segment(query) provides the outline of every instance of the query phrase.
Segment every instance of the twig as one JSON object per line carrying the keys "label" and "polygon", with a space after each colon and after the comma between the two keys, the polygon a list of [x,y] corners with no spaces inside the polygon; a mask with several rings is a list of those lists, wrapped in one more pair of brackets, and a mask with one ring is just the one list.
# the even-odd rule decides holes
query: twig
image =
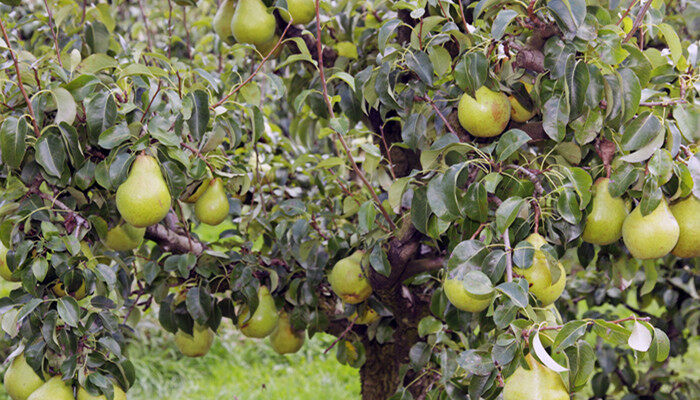
{"label": "twig", "polygon": [[152,104],[154,100],[161,90],[162,82],[160,79],[158,82],[157,90],[156,91],[150,100],[146,108],[143,112],[143,114],[139,122],[143,122],[150,109]]}
{"label": "twig", "polygon": [[[334,130],[335,135],[343,147],[347,155],[348,160],[356,174],[369,191],[375,203],[392,230],[396,231],[396,226],[386,210],[383,206],[374,189],[356,163],[346,142],[342,134]],[[335,114],[329,98],[323,63],[323,50],[321,40],[320,8],[319,0],[315,0],[317,38],[316,42],[318,55],[318,65],[321,83],[323,92],[323,96],[330,114],[331,118],[335,118]]]}
{"label": "twig", "polygon": [[149,51],[152,51],[153,47],[153,38],[152,40],[153,35],[151,32],[148,18],[143,7],[142,0],[138,0],[138,3],[141,14],[144,22],[144,26],[146,30],[147,38],[147,40]]}
{"label": "twig", "polygon": [[202,155],[200,151],[190,146],[186,143],[181,141],[180,145],[188,150],[194,154],[199,158],[206,164],[210,171],[214,172],[214,169],[209,163],[207,159]]}
{"label": "twig", "polygon": [[688,102],[685,99],[681,98],[679,99],[672,99],[660,101],[644,102],[640,102],[639,106],[644,107],[652,107],[659,106],[666,107],[680,104],[684,104]]}
{"label": "twig", "polygon": [[536,196],[541,195],[544,191],[543,187],[536,173],[524,167],[519,165],[512,164],[510,165],[506,165],[505,168],[510,169],[515,169],[517,173],[518,171],[521,172],[528,177],[529,180],[534,184],[535,194]]}
{"label": "twig", "polygon": [[14,65],[17,77],[17,81],[20,91],[24,98],[27,105],[28,111],[30,115],[33,127],[37,138],[40,137],[41,133],[36,121],[36,118],[34,112],[33,107],[27,94],[24,88],[20,72],[17,58],[13,50],[4,25],[2,18],[0,18],[0,28],[9,51]]}
{"label": "twig", "polygon": [[396,180],[396,177],[393,166],[393,162],[391,158],[390,149],[387,144],[384,132],[383,125],[384,124],[380,124],[379,127],[382,141],[385,148],[386,153],[389,164],[389,169],[393,179]]}
{"label": "twig", "polygon": [[474,233],[470,238],[470,240],[474,240],[482,231],[487,225],[487,223],[481,223],[477,229]]}
{"label": "twig", "polygon": [[325,240],[329,240],[328,236],[321,231],[320,227],[317,222],[315,214],[311,213],[311,220],[310,224],[314,230]]}
{"label": "twig", "polygon": [[503,238],[505,247],[506,257],[506,278],[507,282],[511,282],[513,279],[513,266],[511,249],[511,245],[509,235],[509,230],[510,229],[506,228],[503,234]]}
{"label": "twig", "polygon": [[278,41],[274,47],[262,60],[258,66],[250,76],[246,80],[239,84],[230,92],[220,100],[209,108],[214,109],[222,104],[241,89],[244,86],[248,83],[257,75],[271,55],[275,53],[285,38],[285,36],[291,25],[291,20],[285,28],[283,32]]}
{"label": "twig", "polygon": [[324,350],[323,354],[327,354],[327,352],[331,350],[340,340],[350,332],[355,324],[355,322],[358,318],[360,314],[356,314],[355,318],[351,321],[350,322],[344,331],[339,335],[337,337],[331,344],[329,347]]}
{"label": "twig", "polygon": [[[537,329],[530,329],[522,331],[522,336],[525,337],[536,331],[557,330],[561,329],[566,325],[556,325],[552,326],[548,326],[540,327]],[[630,320],[643,321],[648,322],[652,318],[648,317],[638,317],[633,315],[628,317],[616,320],[606,322],[614,324],[619,324]],[[585,321],[587,325],[591,325],[595,323],[595,320],[591,319],[587,319],[583,321]]]}
{"label": "twig", "polygon": [[[458,137],[460,137],[452,126],[442,113],[440,111],[437,107],[433,99],[431,99],[427,97],[422,97],[418,97],[419,100],[428,102],[443,122],[449,131],[454,135]],[[460,4],[461,6],[461,1]]]}
{"label": "twig", "polygon": [[624,19],[624,18],[628,16],[633,6],[636,5],[638,0],[632,0],[632,1],[629,6],[620,18],[616,24],[617,25],[619,26],[622,22]]}
{"label": "twig", "polygon": [[53,37],[55,49],[58,60],[59,65],[63,68],[57,37],[57,33],[54,29],[53,22],[53,16],[47,0],[44,0],[44,4],[48,14],[48,22],[51,33]]}
{"label": "twig", "polygon": [[641,9],[637,15],[632,27],[630,31],[623,40],[623,43],[628,42],[638,29],[641,25],[645,15],[649,8],[653,0],[648,0]]}
{"label": "twig", "polygon": [[468,23],[466,21],[463,5],[461,0],[457,2],[459,6],[460,12],[460,16],[464,26],[465,31],[465,35],[469,33]]}

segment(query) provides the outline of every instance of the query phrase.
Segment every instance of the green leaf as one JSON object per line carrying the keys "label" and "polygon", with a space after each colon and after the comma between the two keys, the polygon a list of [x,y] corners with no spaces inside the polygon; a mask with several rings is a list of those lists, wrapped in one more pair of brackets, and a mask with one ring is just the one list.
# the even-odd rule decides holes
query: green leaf
{"label": "green leaf", "polygon": [[561,192],[558,198],[557,205],[557,210],[564,220],[572,225],[577,223],[581,220],[582,214],[579,205],[577,197],[570,188],[567,188]]}
{"label": "green leaf", "polygon": [[510,282],[505,282],[497,286],[496,289],[504,294],[509,298],[510,298],[515,305],[520,308],[526,308],[528,305],[528,292],[518,282],[512,281]]}
{"label": "green leaf", "polygon": [[94,74],[103,70],[111,68],[116,68],[119,64],[114,58],[109,56],[105,54],[97,53],[98,54],[93,54],[84,59],[80,65],[79,70],[84,74]]}
{"label": "green leaf", "polygon": [[501,135],[496,146],[496,153],[498,157],[498,161],[504,161],[513,154],[530,140],[530,135],[519,129],[510,129]]}
{"label": "green leaf", "polygon": [[482,299],[489,296],[495,291],[492,283],[488,276],[482,272],[477,270],[471,270],[464,275],[462,279],[463,286],[468,293],[478,298]]}
{"label": "green leaf", "polygon": [[34,146],[36,160],[48,174],[56,177],[60,177],[66,165],[66,154],[63,142],[53,131],[46,131],[37,141]]}
{"label": "green leaf", "polygon": [[584,321],[577,320],[566,323],[558,333],[554,341],[553,347],[553,351],[556,352],[563,350],[575,344],[587,331],[588,323]]}
{"label": "green leaf", "polygon": [[63,88],[57,87],[51,91],[55,99],[57,110],[54,123],[57,124],[64,122],[70,125],[74,123],[77,111],[76,103],[70,92]]}
{"label": "green leaf", "polygon": [[505,200],[498,208],[496,212],[496,224],[499,232],[502,233],[513,223],[525,201],[521,197],[515,196]]}
{"label": "green leaf", "polygon": [[60,317],[64,322],[70,326],[77,327],[78,323],[79,307],[75,299],[69,296],[66,296],[59,299],[57,303],[57,311]]}
{"label": "green leaf", "polygon": [[83,165],[85,158],[82,145],[76,129],[72,126],[64,122],[61,122],[58,127],[66,147],[71,164],[75,167],[79,167]]}
{"label": "green leaf", "polygon": [[187,122],[190,132],[194,138],[198,140],[202,138],[207,130],[207,126],[210,118],[209,103],[209,96],[206,91],[198,89],[188,95],[192,101],[192,112],[190,117]]}
{"label": "green leaf", "polygon": [[649,352],[650,359],[656,362],[661,362],[665,361],[668,357],[670,352],[670,342],[668,336],[661,330],[657,328],[654,328],[654,337],[650,347]]}
{"label": "green leaf", "polygon": [[391,273],[391,266],[385,253],[380,243],[376,243],[373,248],[369,258],[370,264],[374,270],[385,277],[389,277]]}
{"label": "green leaf", "polygon": [[119,124],[111,127],[104,131],[99,135],[98,144],[102,147],[106,149],[111,149],[119,145],[131,137],[130,131],[125,122]]}
{"label": "green leaf", "polygon": [[589,71],[586,63],[581,60],[575,63],[571,62],[567,65],[566,80],[569,93],[570,111],[569,119],[573,119],[577,118],[583,114],[587,92],[590,81]]}
{"label": "green leaf", "polygon": [[518,12],[514,10],[505,9],[500,11],[495,18],[491,28],[491,38],[497,41],[501,39],[504,34],[506,29],[510,23],[518,14]]}
{"label": "green leaf", "polygon": [[569,366],[570,370],[569,377],[569,381],[574,390],[578,390],[586,385],[594,369],[596,360],[597,359],[596,354],[591,345],[582,340],[576,343],[575,346],[567,348],[565,352],[569,361]]}
{"label": "green leaf", "polygon": [[546,134],[553,140],[559,142],[563,140],[566,134],[566,127],[569,121],[569,106],[567,97],[563,95],[554,96],[546,102],[543,108],[543,128]]}
{"label": "green leaf", "polygon": [[488,66],[489,64],[485,56],[479,52],[474,52],[466,55],[461,59],[455,67],[454,72],[455,83],[464,91],[473,97],[475,95],[475,91],[481,87],[486,81],[488,74]]}
{"label": "green leaf", "polygon": [[608,189],[612,197],[619,197],[626,192],[629,187],[637,181],[640,175],[640,171],[631,164],[623,164],[612,172]]}
{"label": "green leaf", "polygon": [[113,125],[116,121],[117,111],[116,103],[111,93],[107,92],[99,92],[88,100],[85,105],[86,111],[86,121],[91,137],[97,138],[101,133]]}
{"label": "green leaf", "polygon": [[626,122],[635,116],[639,107],[639,103],[641,99],[641,86],[638,77],[631,69],[623,68],[618,71],[622,79],[622,99],[624,103],[624,115],[621,121]]}
{"label": "green leaf", "polygon": [[382,25],[379,31],[377,38],[377,42],[378,50],[383,53],[386,47],[388,39],[401,22],[399,19],[390,19]]}
{"label": "green leaf", "polygon": [[401,136],[404,144],[412,149],[417,149],[420,140],[425,134],[427,125],[427,121],[424,115],[420,114],[411,114],[406,118],[401,131]]}
{"label": "green leaf", "polygon": [[532,244],[526,241],[521,241],[513,248],[513,252],[512,259],[515,266],[522,269],[527,269],[531,267],[533,263],[534,256],[535,250]]}
{"label": "green leaf", "polygon": [[488,215],[488,200],[486,188],[482,182],[475,182],[468,186],[465,196],[462,201],[462,207],[467,217],[473,220],[481,223],[486,222]]}
{"label": "green leaf", "polygon": [[682,55],[682,49],[680,40],[674,28],[666,23],[660,23],[657,27],[661,33],[665,40],[668,46],[671,53],[671,58],[674,63],[678,63],[679,60]]}
{"label": "green leaf", "polygon": [[29,127],[25,118],[7,117],[3,122],[0,128],[0,155],[3,163],[13,168],[19,168],[26,152],[26,138]]}
{"label": "green leaf", "polygon": [[428,86],[432,86],[433,82],[433,78],[434,70],[432,63],[430,59],[426,53],[422,51],[418,51],[413,53],[409,53],[406,57],[406,66],[417,74],[420,79]]}
{"label": "green leaf", "polygon": [[586,0],[549,0],[546,7],[551,10],[556,21],[560,28],[565,32],[577,33],[578,29],[583,23],[586,16]]}
{"label": "green leaf", "polygon": [[418,333],[421,338],[427,335],[434,334],[438,332],[442,329],[443,323],[435,318],[431,316],[427,316],[422,318],[418,325]]}
{"label": "green leaf", "polygon": [[413,224],[419,232],[427,234],[428,228],[428,222],[430,217],[431,211],[427,198],[427,187],[423,186],[414,190],[411,208],[411,216]]}

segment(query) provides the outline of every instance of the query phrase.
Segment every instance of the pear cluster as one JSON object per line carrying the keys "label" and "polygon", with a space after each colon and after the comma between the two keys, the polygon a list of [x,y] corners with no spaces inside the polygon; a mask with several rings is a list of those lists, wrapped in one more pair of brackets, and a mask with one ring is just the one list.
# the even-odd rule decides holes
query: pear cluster
{"label": "pear cluster", "polygon": [[[62,376],[58,375],[51,377],[41,377],[35,371],[26,361],[24,354],[21,354],[14,359],[5,373],[3,384],[6,392],[12,400],[107,400],[104,395],[94,396],[82,387],[77,387],[77,397],[75,396],[73,387],[63,380]],[[114,395],[114,400],[126,400],[126,394],[119,385],[113,383]]]}
{"label": "pear cluster", "polygon": [[639,260],[659,258],[670,253],[681,258],[700,257],[700,201],[692,195],[669,206],[667,200],[663,199],[651,213],[642,216],[641,206],[636,207],[630,214],[624,199],[612,197],[609,191],[609,178],[599,178],[594,185],[594,195],[582,236],[583,240],[589,243],[608,246],[622,238],[631,255]]}
{"label": "pear cluster", "polygon": [[[214,17],[213,24],[215,32],[225,42],[231,45],[237,42],[255,45],[263,56],[267,56],[274,48],[279,38],[275,33],[277,26],[273,15],[261,0],[239,0],[235,6],[233,0],[224,0]],[[315,18],[315,0],[287,0],[287,10],[280,11],[281,17],[286,21],[295,24],[307,24]]]}
{"label": "pear cluster", "polygon": [[552,304],[560,297],[564,290],[566,285],[566,272],[562,264],[558,261],[554,261],[555,265],[552,264],[542,248],[546,243],[546,239],[537,233],[533,233],[525,240],[534,247],[533,263],[530,268],[524,269],[514,267],[513,271],[527,280],[530,285],[530,292],[545,306]]}

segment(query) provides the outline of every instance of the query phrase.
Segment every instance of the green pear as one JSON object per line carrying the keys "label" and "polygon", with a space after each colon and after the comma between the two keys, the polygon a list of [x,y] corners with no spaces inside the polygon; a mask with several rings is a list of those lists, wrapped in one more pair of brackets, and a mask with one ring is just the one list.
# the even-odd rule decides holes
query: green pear
{"label": "green pear", "polygon": [[33,392],[26,400],[75,400],[72,388],[63,381],[61,375],[53,377]]}
{"label": "green pear", "polygon": [[291,325],[289,317],[287,313],[281,311],[276,327],[270,335],[270,340],[271,346],[278,354],[286,354],[295,353],[303,346],[305,339],[304,331],[295,331]]}
{"label": "green pear", "polygon": [[475,93],[475,98],[466,93],[462,96],[458,106],[458,118],[462,127],[468,131],[471,135],[478,137],[493,137],[502,133],[509,121],[511,110],[511,105],[506,95],[500,92],[496,92],[492,91],[483,85]]}
{"label": "green pear", "polygon": [[66,292],[63,282],[58,282],[54,285],[52,289],[54,293],[57,297],[64,297],[68,295],[72,296],[75,299],[79,301],[86,297],[87,293],[86,284],[84,279],[78,289],[73,292]]}
{"label": "green pear", "polygon": [[7,281],[12,282],[17,282],[21,280],[12,276],[12,272],[9,268],[7,264],[6,257],[8,250],[0,240],[0,276]]}
{"label": "green pear", "polygon": [[370,307],[366,307],[365,311],[360,315],[356,311],[347,319],[350,321],[354,321],[355,324],[362,325],[368,325],[373,323],[381,318],[379,314],[375,310]]}
{"label": "green pear", "polygon": [[601,245],[607,245],[616,242],[622,235],[622,225],[628,213],[628,209],[623,199],[619,197],[615,198],[611,196],[608,188],[610,180],[607,178],[599,178],[592,187],[595,194],[592,200],[592,208],[587,217],[585,227],[582,235],[582,239],[589,243]]}
{"label": "green pear", "polygon": [[134,162],[128,177],[119,187],[116,194],[116,205],[123,219],[130,224],[138,228],[144,228],[159,222],[167,215],[171,206],[171,197],[157,161],[153,157],[146,155],[139,155]]}
{"label": "green pear", "polygon": [[671,253],[678,257],[687,258],[700,257],[700,200],[692,195],[691,196],[670,206],[671,211],[679,225],[680,231],[678,242]]}
{"label": "green pear", "polygon": [[114,251],[130,251],[139,247],[142,243],[145,231],[145,228],[136,228],[127,223],[123,223],[116,226],[108,231],[104,242],[105,246]]}
{"label": "green pear", "polygon": [[29,365],[26,361],[24,354],[22,353],[14,359],[5,373],[4,378],[4,388],[8,395],[14,400],[26,400],[29,396],[32,393],[45,383],[43,380]]}
{"label": "green pear", "polygon": [[531,353],[524,358],[531,369],[527,370],[522,367],[518,367],[514,373],[506,380],[503,392],[503,400],[569,400],[570,398],[567,388],[559,374],[536,361]]}
{"label": "green pear", "polygon": [[288,12],[281,12],[281,16],[286,22],[290,22],[290,13],[293,24],[299,24],[306,25],[314,19],[315,15],[315,0],[287,0]]}
{"label": "green pear", "polygon": [[549,262],[544,251],[540,248],[546,244],[546,239],[537,233],[533,233],[525,240],[534,246],[533,262],[529,269],[522,269],[514,266],[513,271],[527,280],[530,285],[529,290],[544,306],[549,305],[559,298],[565,288],[566,282],[566,272],[562,264],[558,261],[556,266],[559,270],[559,277],[556,282],[552,282],[552,273]]}
{"label": "green pear", "polygon": [[249,319],[249,310],[247,306],[244,306],[238,318],[238,326],[242,333],[246,336],[254,338],[263,338],[269,335],[274,330],[277,325],[279,316],[273,299],[267,287],[261,286],[258,291],[258,307]]}
{"label": "green pear", "polygon": [[479,298],[467,292],[462,281],[459,279],[446,279],[443,285],[443,289],[450,303],[460,310],[476,313],[483,311],[490,305],[492,300],[491,296],[484,298]]}
{"label": "green pear", "polygon": [[361,263],[364,252],[359,250],[350,256],[340,260],[335,264],[328,278],[330,284],[334,292],[345,302],[351,304],[357,304],[367,299],[372,294],[372,288],[369,281],[365,275],[362,268]]}
{"label": "green pear", "polygon": [[200,221],[209,225],[217,225],[224,221],[228,215],[229,211],[229,203],[221,178],[215,178],[210,182],[209,186],[206,190],[197,200],[195,204],[195,214]]}
{"label": "green pear", "polygon": [[231,23],[235,10],[234,4],[233,0],[224,0],[214,17],[213,22],[214,30],[220,38],[222,40],[231,45],[235,43],[231,29]]}
{"label": "green pear", "polygon": [[[256,45],[256,48],[263,58],[266,57],[277,57],[281,51],[282,45],[280,45],[275,51],[275,47],[279,41],[279,36],[275,34],[271,40],[264,44],[260,45]],[[270,54],[274,49],[274,53]]]}
{"label": "green pear", "polygon": [[231,31],[236,41],[240,43],[246,43],[256,45],[263,45],[268,42],[273,38],[275,32],[276,24],[274,16],[268,11],[264,3],[260,0],[239,0],[231,22]]}
{"label": "green pear", "polygon": [[[77,395],[77,400],[107,400],[106,396],[102,395],[96,396],[91,394],[86,390],[82,387],[79,387]],[[120,386],[116,384],[113,384],[113,389],[114,395],[113,400],[127,400],[127,396]]]}
{"label": "green pear", "polygon": [[189,357],[202,357],[208,353],[213,343],[214,337],[214,332],[207,326],[202,326],[195,322],[193,328],[193,333],[191,335],[179,329],[175,335],[175,344],[182,354]]}
{"label": "green pear", "polygon": [[638,259],[652,259],[662,257],[668,254],[676,245],[678,241],[680,232],[680,227],[674,216],[671,212],[665,199],[662,199],[656,209],[646,216],[642,216],[640,206],[634,209],[626,218],[623,224],[622,234],[625,245],[632,255],[634,257]]}

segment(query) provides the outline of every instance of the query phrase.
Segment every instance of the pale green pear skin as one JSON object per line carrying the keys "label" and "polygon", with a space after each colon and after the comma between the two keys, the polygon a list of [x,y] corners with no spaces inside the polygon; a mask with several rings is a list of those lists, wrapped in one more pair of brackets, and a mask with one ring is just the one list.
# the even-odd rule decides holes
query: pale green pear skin
{"label": "pale green pear skin", "polygon": [[556,282],[552,282],[552,274],[549,263],[545,254],[541,247],[546,244],[546,240],[539,233],[533,233],[525,240],[534,246],[533,262],[530,268],[522,269],[514,266],[513,271],[527,280],[530,285],[529,290],[544,306],[551,304],[559,298],[565,289],[566,283],[566,272],[562,264],[558,262],[557,265],[560,273],[559,278]]}
{"label": "pale green pear skin", "polygon": [[225,220],[229,212],[229,203],[221,178],[215,178],[210,183],[207,189],[197,200],[195,204],[195,214],[200,221],[206,224],[214,226],[219,224]]}
{"label": "pale green pear skin", "polygon": [[261,0],[239,0],[231,22],[231,31],[236,41],[240,43],[246,43],[256,45],[263,45],[272,39],[274,35],[276,24],[274,16],[269,12],[264,4]]}
{"label": "pale green pear skin", "polygon": [[678,241],[680,233],[680,226],[671,212],[665,199],[662,199],[656,209],[644,217],[641,213],[640,205],[637,207],[628,215],[623,224],[622,233],[624,243],[632,256],[638,259],[653,259],[662,257],[668,254],[676,245]]}
{"label": "pale green pear skin", "polygon": [[236,43],[231,30],[231,23],[235,11],[234,0],[225,0],[219,7],[214,17],[213,22],[214,30],[220,38],[220,39],[229,44]]}
{"label": "pale green pear skin", "polygon": [[680,232],[678,241],[671,254],[681,258],[689,258],[700,257],[700,200],[692,195],[689,197],[670,206],[671,211],[679,225]]}
{"label": "pale green pear skin", "polygon": [[340,260],[335,264],[328,278],[330,284],[335,294],[348,304],[357,304],[366,300],[372,293],[372,288],[362,269],[361,262],[364,252],[357,251],[350,256]]}
{"label": "pale green pear skin", "polygon": [[483,85],[475,93],[475,98],[466,93],[462,95],[461,99],[458,106],[458,118],[462,127],[475,137],[493,137],[501,134],[507,125],[511,115],[511,105],[506,95],[502,93],[492,91]]}
{"label": "pale green pear skin", "polygon": [[[103,395],[97,396],[92,395],[88,392],[83,387],[79,387],[77,396],[77,400],[107,400],[106,396]],[[124,391],[118,385],[114,384],[114,395],[113,400],[127,400],[127,397]]]}
{"label": "pale green pear skin", "polygon": [[295,353],[300,350],[303,345],[305,340],[304,331],[293,331],[288,314],[283,312],[284,313],[280,313],[277,325],[270,335],[270,343],[272,348],[279,354],[288,354]]}
{"label": "pale green pear skin", "polygon": [[490,305],[492,300],[491,298],[479,299],[467,292],[461,280],[457,279],[446,279],[443,285],[444,292],[451,304],[452,304],[457,308],[461,310],[476,313],[483,311]]}
{"label": "pale green pear skin", "polygon": [[153,157],[146,155],[139,155],[133,163],[129,176],[119,187],[116,194],[116,203],[118,211],[126,222],[137,228],[144,228],[160,222],[169,212],[171,205],[171,197],[157,161]]}
{"label": "pale green pear skin", "polygon": [[245,336],[255,338],[264,338],[271,334],[277,325],[279,317],[274,301],[267,287],[263,286],[258,291],[258,298],[259,302],[257,308],[250,319],[248,319],[249,311],[247,306],[243,308],[238,318],[238,327]]}
{"label": "pale green pear skin", "polygon": [[108,231],[104,242],[105,246],[114,251],[130,251],[139,247],[142,243],[145,232],[145,228],[136,228],[127,223],[118,225]]}
{"label": "pale green pear skin", "polygon": [[21,354],[14,359],[5,373],[4,378],[4,388],[8,395],[14,400],[27,400],[30,394],[37,390],[44,382],[29,365],[26,361],[24,354]]}
{"label": "pale green pear skin", "polygon": [[287,5],[289,13],[283,12],[280,13],[283,19],[287,22],[289,22],[289,14],[291,14],[293,24],[299,24],[306,25],[314,19],[315,15],[315,0],[287,0]]}
{"label": "pale green pear skin", "polygon": [[75,400],[72,388],[67,383],[63,381],[61,376],[54,376],[41,386],[28,397],[27,400]]}
{"label": "pale green pear skin", "polygon": [[528,354],[525,359],[530,368],[530,371],[518,366],[516,370],[505,382],[503,393],[503,400],[570,400],[569,394],[565,385],[559,374],[536,361],[532,355]]}
{"label": "pale green pear skin", "polygon": [[0,240],[0,276],[7,281],[12,282],[17,282],[20,280],[13,277],[11,272],[7,264],[6,257],[8,250]]}
{"label": "pale green pear skin", "polygon": [[622,235],[622,227],[625,219],[628,213],[627,205],[621,197],[615,198],[611,196],[608,188],[609,184],[609,178],[600,178],[595,183],[593,187],[595,194],[592,200],[592,208],[586,219],[586,224],[582,235],[582,239],[590,244],[607,245],[613,243],[620,239]]}
{"label": "pale green pear skin", "polygon": [[202,326],[195,322],[192,335],[191,335],[179,329],[175,335],[175,343],[179,351],[184,355],[190,357],[202,357],[208,353],[213,343],[214,337],[214,332],[207,326]]}

